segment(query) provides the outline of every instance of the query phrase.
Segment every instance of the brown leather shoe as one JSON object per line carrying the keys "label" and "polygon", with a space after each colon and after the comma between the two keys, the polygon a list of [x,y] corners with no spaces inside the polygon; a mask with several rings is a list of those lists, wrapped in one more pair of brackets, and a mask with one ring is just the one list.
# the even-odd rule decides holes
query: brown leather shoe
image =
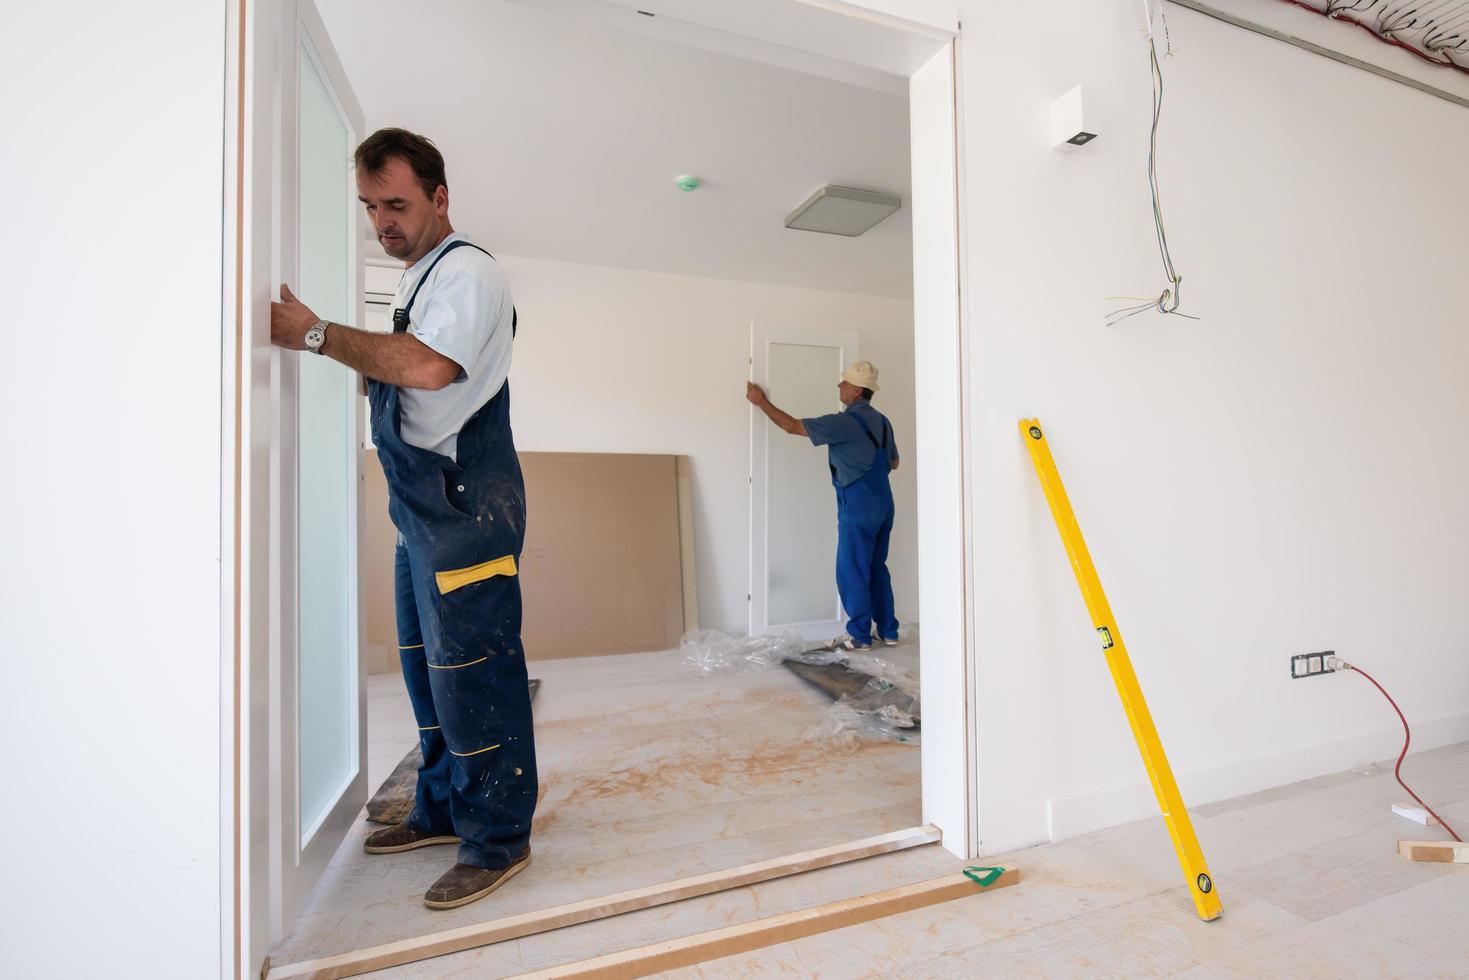
{"label": "brown leather shoe", "polygon": [[445,844],[458,844],[461,840],[455,835],[431,835],[404,822],[392,826],[375,831],[368,836],[364,845],[365,852],[369,854],[385,854],[402,852],[426,846]]}
{"label": "brown leather shoe", "polygon": [[485,869],[462,863],[457,863],[434,883],[425,894],[424,903],[428,908],[439,910],[450,909],[466,905],[489,895],[530,863],[531,854],[528,846],[522,856],[505,869]]}

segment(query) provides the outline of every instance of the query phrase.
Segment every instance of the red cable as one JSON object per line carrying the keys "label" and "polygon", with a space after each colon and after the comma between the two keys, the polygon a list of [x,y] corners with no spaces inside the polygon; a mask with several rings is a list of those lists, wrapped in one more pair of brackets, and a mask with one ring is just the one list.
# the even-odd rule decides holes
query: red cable
{"label": "red cable", "polygon": [[1345,664],[1348,668],[1360,674],[1375,686],[1387,699],[1399,716],[1405,731],[1405,741],[1395,766],[1395,777],[1402,788],[1457,841],[1463,843],[1462,838],[1418,796],[1403,780],[1400,774],[1401,765],[1408,751],[1411,735],[1408,723],[1400,708],[1384,688],[1370,675],[1356,666]]}
{"label": "red cable", "polygon": [[1378,40],[1395,46],[1431,64],[1456,70],[1460,72],[1469,73],[1469,67],[1456,62],[1448,56],[1441,60],[1422,50],[1395,38],[1380,33],[1369,24],[1350,16],[1346,12],[1330,13],[1301,0],[1283,0],[1285,2],[1324,17],[1355,26],[1365,31]]}

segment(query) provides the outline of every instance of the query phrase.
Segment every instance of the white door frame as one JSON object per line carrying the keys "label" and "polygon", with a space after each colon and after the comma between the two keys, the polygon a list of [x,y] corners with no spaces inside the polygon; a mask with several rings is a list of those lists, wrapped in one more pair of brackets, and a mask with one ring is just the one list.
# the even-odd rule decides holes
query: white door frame
{"label": "white door frame", "polygon": [[[221,757],[234,778],[221,787],[223,868],[221,976],[257,976],[269,948],[269,800],[270,531],[267,521],[271,454],[269,396],[274,381],[269,343],[269,301],[276,285],[271,272],[272,213],[279,148],[274,128],[283,53],[282,26],[294,0],[225,0],[229,34],[225,177],[224,361],[225,477],[221,601],[224,613]],[[948,0],[782,0],[789,9],[819,8],[903,34],[905,48],[928,52],[910,73],[917,406],[919,585],[925,737],[922,741],[923,820],[944,830],[944,847],[967,859],[981,848],[974,737],[975,677],[970,515],[966,311],[960,288],[964,237],[962,143],[957,10]],[[759,39],[791,47],[791,38],[772,35]],[[703,30],[700,12],[691,10],[686,20]]]}
{"label": "white door frame", "polygon": [[[796,623],[771,623],[769,613],[769,449],[772,438],[790,438],[780,433],[755,406],[750,406],[751,437],[750,476],[750,563],[748,597],[749,633],[754,637],[776,630],[794,630],[806,640],[829,640],[840,632],[844,619],[834,579],[830,579],[832,586],[832,616],[824,620]],[[769,381],[769,349],[775,343],[837,348],[842,370],[858,358],[858,338],[854,331],[751,322],[750,379],[765,387]],[[833,396],[833,411],[837,410],[837,399]]]}
{"label": "white door frame", "polygon": [[920,693],[923,706],[922,793],[924,820],[945,830],[944,847],[964,859],[977,857],[982,849],[975,713],[977,686],[972,555],[971,464],[967,296],[963,293],[964,243],[960,39],[956,37],[909,79],[913,198],[915,387],[918,394],[916,439],[920,625]]}
{"label": "white door frame", "polygon": [[[356,695],[350,706],[350,723],[356,730],[353,768],[334,794],[335,803],[308,827],[301,825],[299,754],[299,510],[296,500],[284,496],[299,486],[299,354],[271,351],[275,410],[271,443],[273,454],[272,556],[273,647],[270,678],[270,730],[271,813],[284,815],[284,821],[271,821],[272,898],[270,902],[272,942],[281,939],[350,828],[367,797],[366,669],[361,649],[365,618],[360,597],[363,591],[357,548],[363,533],[363,489],[360,427],[363,415],[355,391],[348,390],[350,525],[347,567],[358,572],[349,600],[352,657],[356,664]],[[325,82],[353,147],[365,136],[363,115],[312,0],[285,0],[280,69],[280,167],[275,184],[277,251],[274,281],[300,283],[299,122],[298,43],[302,46]],[[362,323],[363,290],[361,209],[349,184],[347,225],[342,231],[353,270],[351,322]]]}
{"label": "white door frame", "polygon": [[[222,761],[233,776],[221,789],[224,894],[221,903],[221,976],[254,977],[290,913],[303,900],[361,806],[366,791],[365,672],[359,650],[356,769],[329,814],[306,836],[294,820],[272,819],[284,809],[298,815],[294,747],[274,737],[296,710],[292,685],[282,682],[295,674],[296,632],[294,502],[283,508],[282,493],[295,480],[295,361],[270,346],[270,303],[280,282],[296,274],[296,134],[282,125],[296,119],[297,30],[312,40],[311,53],[332,86],[352,138],[360,138],[363,118],[327,40],[326,30],[310,0],[225,0],[229,42],[225,170],[224,387],[226,517],[222,529],[224,638]],[[361,319],[361,230],[354,226],[348,233],[349,255],[359,269],[354,298]],[[355,472],[357,538],[362,532],[360,454]],[[357,601],[353,610],[361,637],[363,608]],[[354,198],[349,214],[361,215]],[[349,419],[361,418],[354,403]]]}

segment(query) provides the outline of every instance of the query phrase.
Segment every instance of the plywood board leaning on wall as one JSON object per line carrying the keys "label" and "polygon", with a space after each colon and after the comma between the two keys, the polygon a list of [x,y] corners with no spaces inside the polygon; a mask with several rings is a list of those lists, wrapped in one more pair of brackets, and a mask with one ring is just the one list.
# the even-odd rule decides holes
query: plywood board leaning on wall
{"label": "plywood board leaning on wall", "polygon": [[521,569],[524,610],[524,639],[529,660],[669,649],[677,646],[684,630],[684,602],[677,457],[668,455],[556,453],[522,453],[528,504],[527,534]]}
{"label": "plywood board leaning on wall", "polygon": [[[697,627],[697,590],[694,569],[691,483],[688,458],[665,454],[520,453],[527,491],[527,535],[520,568],[524,608],[523,639],[529,660],[660,650],[676,647],[684,630]],[[367,461],[367,534],[362,551],[368,588],[367,653],[370,673],[397,671],[392,568],[396,534],[387,516],[386,487],[376,458]]]}

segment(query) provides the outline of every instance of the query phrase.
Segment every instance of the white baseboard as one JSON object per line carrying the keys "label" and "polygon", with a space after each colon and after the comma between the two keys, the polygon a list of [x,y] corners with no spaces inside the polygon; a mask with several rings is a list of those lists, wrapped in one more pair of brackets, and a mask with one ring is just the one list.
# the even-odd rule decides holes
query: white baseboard
{"label": "white baseboard", "polygon": [[[1361,734],[1289,747],[1237,760],[1191,769],[1174,769],[1186,805],[1193,807],[1280,786],[1385,759],[1394,759],[1401,746],[1401,727],[1381,727]],[[1139,763],[1139,779],[1048,800],[1049,837],[1053,842],[1159,814],[1158,805]],[[1416,752],[1469,740],[1469,710],[1414,723],[1412,751]]]}

